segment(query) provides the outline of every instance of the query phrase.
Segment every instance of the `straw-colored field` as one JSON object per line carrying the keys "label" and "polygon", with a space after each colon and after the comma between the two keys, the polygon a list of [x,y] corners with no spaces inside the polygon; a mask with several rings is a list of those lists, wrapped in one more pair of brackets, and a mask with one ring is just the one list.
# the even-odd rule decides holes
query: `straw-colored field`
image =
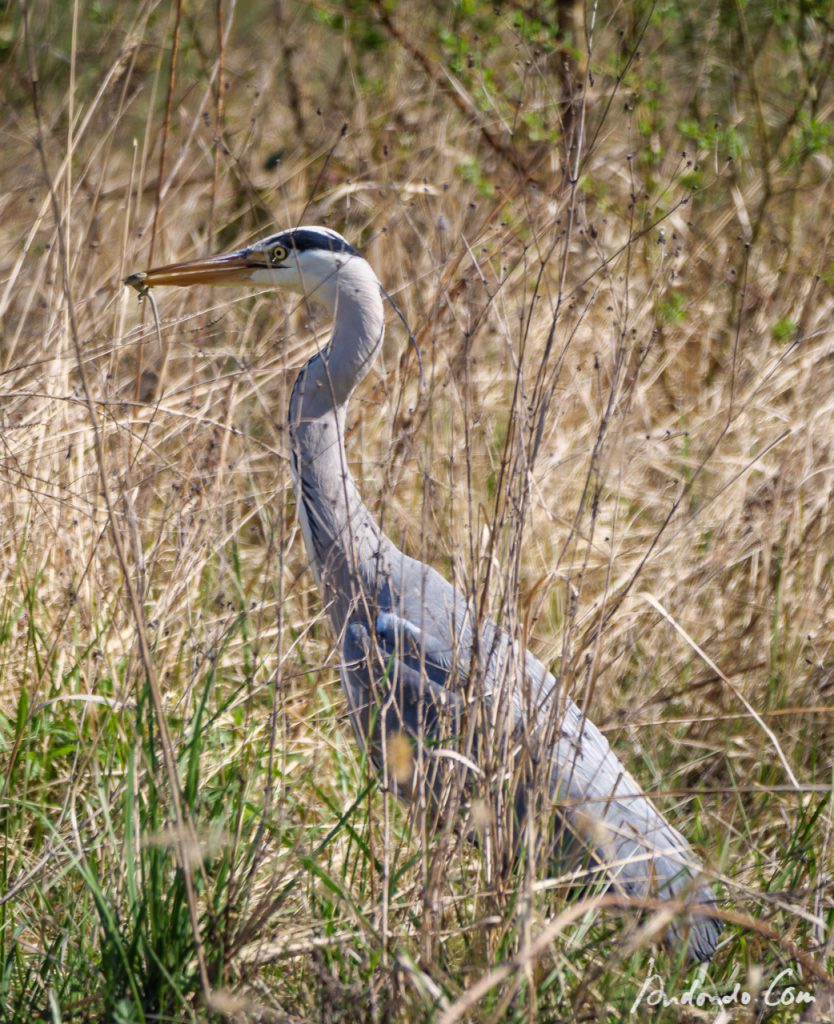
{"label": "straw-colored field", "polygon": [[[3,145],[0,163],[0,816],[0,1020],[473,1021],[830,1019],[834,964],[834,370],[833,5],[824,3],[587,6],[561,2],[390,4],[385,2],[36,2],[9,5],[0,16]],[[439,569],[534,651],[603,730],[623,761],[697,850],[720,895],[726,928],[713,963],[696,968],[656,944],[665,919],[654,910],[577,905],[544,863],[497,864],[450,825],[436,831],[379,787],[348,727],[333,636],[323,614],[296,519],[283,417],[295,373],[328,335],[328,321],[284,294],[246,289],[157,290],[162,335],[123,277],[146,266],[222,251],[299,222],[332,226],[362,250],[407,318],[422,356],[424,380],[404,326],[390,308],[383,357],[354,398],[346,447],[363,495],[398,545]],[[691,990],[708,993],[702,1008],[651,1005]]]}

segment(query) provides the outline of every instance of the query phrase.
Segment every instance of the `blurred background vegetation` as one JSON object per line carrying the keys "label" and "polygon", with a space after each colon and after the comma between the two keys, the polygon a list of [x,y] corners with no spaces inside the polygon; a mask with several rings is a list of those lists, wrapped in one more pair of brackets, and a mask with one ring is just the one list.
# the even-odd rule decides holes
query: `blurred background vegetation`
{"label": "blurred background vegetation", "polygon": [[[832,746],[834,739],[834,488],[833,4],[827,0],[586,3],[558,0],[448,2],[10,1],[0,5],[3,140],[0,163],[0,779],[0,1020],[523,1021],[714,1018],[718,1010],[634,1004],[653,969],[672,995],[697,984],[715,1000],[741,987],[752,995],[734,1020],[829,1019],[834,949]],[[453,830],[427,838],[412,814],[379,790],[347,728],[334,651],[298,537],[282,427],[288,388],[326,323],[270,294],[160,293],[161,346],[150,313],[120,283],[133,269],[225,249],[295,223],[327,223],[361,248],[405,313],[423,354],[425,389],[401,323],[391,314],[383,363],[356,398],[347,447],[363,492],[395,540],[477,595],[559,675],[675,824],[695,843],[732,916],[714,964],[697,969],[656,948],[634,913],[586,914],[533,956],[530,943],[565,907],[570,887],[522,864],[500,871]],[[779,986],[813,994],[814,1004],[774,1003],[767,985],[785,969]],[[460,1001],[498,964],[508,968],[471,1007]]]}

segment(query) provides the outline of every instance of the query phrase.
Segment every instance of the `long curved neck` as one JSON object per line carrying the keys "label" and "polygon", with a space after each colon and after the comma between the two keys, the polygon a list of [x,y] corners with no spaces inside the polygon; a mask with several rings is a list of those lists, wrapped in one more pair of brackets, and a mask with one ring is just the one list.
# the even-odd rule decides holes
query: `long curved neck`
{"label": "long curved neck", "polygon": [[289,421],[293,476],[299,516],[310,563],[333,624],[339,632],[360,601],[372,601],[380,571],[380,555],[389,543],[362,501],[347,464],[344,437],[347,404],[356,385],[367,375],[378,353],[383,335],[383,310],[378,281],[366,261],[352,256],[313,297],[327,306],[334,318],[334,330],[330,343],[304,366],[295,383],[290,403]]}

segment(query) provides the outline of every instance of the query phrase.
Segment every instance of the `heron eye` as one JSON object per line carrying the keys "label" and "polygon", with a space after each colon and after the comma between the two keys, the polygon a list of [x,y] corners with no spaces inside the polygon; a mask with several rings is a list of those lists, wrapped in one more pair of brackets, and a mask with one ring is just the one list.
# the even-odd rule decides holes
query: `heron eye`
{"label": "heron eye", "polygon": [[272,250],[270,254],[271,262],[277,264],[283,262],[288,257],[288,251],[284,246],[276,245]]}

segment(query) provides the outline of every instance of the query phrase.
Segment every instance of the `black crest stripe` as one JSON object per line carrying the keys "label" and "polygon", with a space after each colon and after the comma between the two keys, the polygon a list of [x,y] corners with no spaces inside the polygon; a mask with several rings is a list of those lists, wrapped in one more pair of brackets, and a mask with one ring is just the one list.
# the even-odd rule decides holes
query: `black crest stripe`
{"label": "black crest stripe", "polygon": [[358,251],[340,236],[323,231],[309,228],[301,228],[293,230],[286,231],[274,236],[267,241],[271,245],[282,245],[289,251],[302,252],[316,250],[359,255]]}

